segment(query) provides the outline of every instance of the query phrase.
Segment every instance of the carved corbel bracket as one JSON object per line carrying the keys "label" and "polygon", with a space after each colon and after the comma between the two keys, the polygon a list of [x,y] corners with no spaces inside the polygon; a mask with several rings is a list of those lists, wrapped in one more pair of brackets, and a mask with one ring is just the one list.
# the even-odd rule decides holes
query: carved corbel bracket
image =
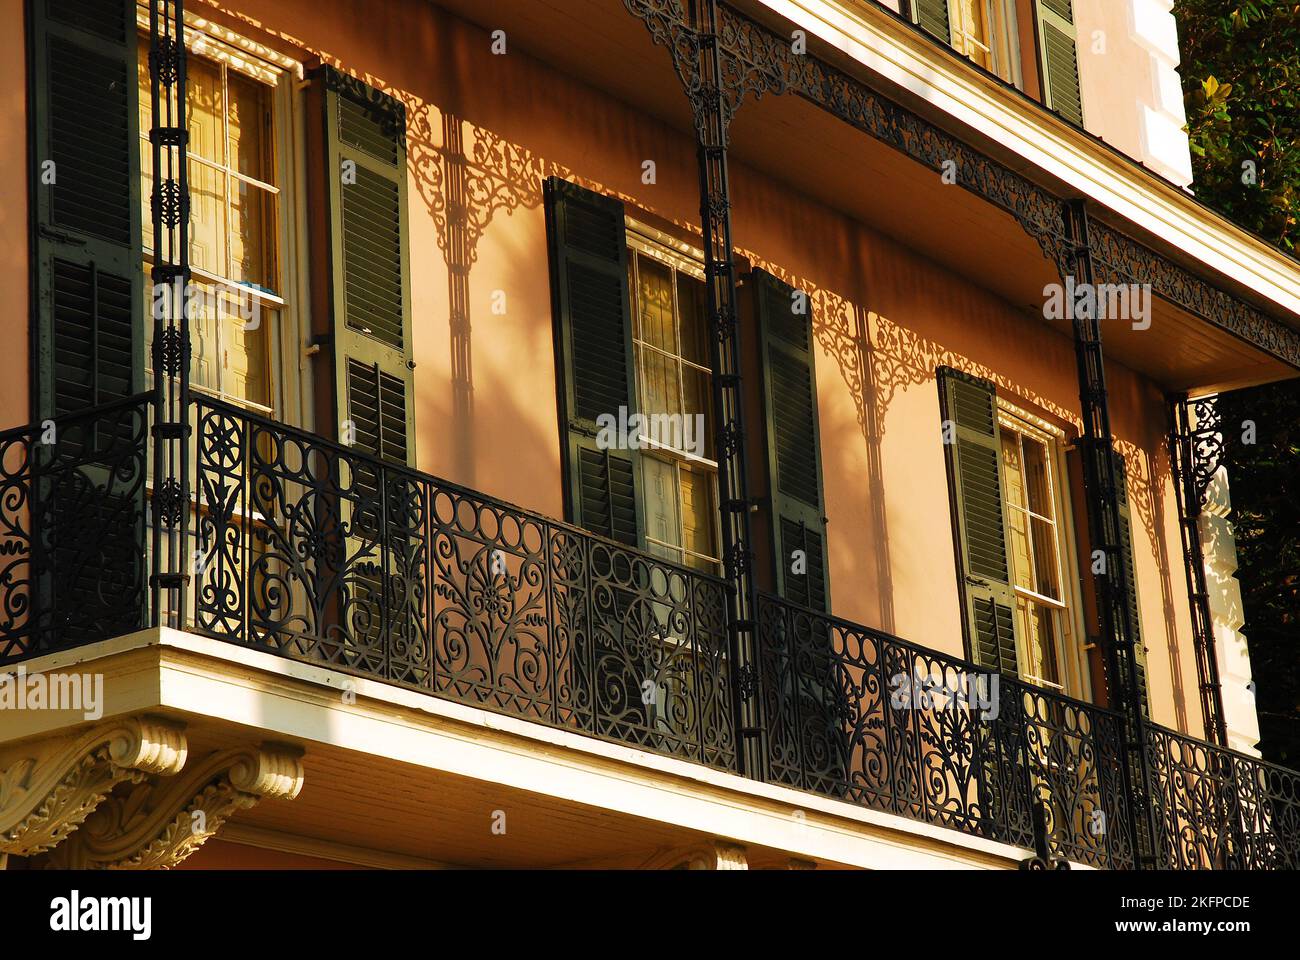
{"label": "carved corbel bracket", "polygon": [[176,774],[186,763],[187,747],[182,724],[161,717],[143,716],[105,722],[78,734],[50,738],[0,749],[0,853],[28,856],[52,849],[84,822],[118,784],[141,782],[148,775]]}
{"label": "carved corbel bracket", "polygon": [[748,870],[745,847],[718,841],[704,843],[696,847],[672,849],[658,852],[641,865],[639,869],[648,870],[686,869],[691,870]]}
{"label": "carved corbel bracket", "polygon": [[73,835],[48,855],[45,867],[80,869],[170,869],[195,852],[205,841],[216,834],[230,817],[266,797],[292,799],[300,792],[304,779],[301,750],[287,745],[265,744],[258,748],[243,747],[214,752],[174,777],[154,778],[116,790]]}

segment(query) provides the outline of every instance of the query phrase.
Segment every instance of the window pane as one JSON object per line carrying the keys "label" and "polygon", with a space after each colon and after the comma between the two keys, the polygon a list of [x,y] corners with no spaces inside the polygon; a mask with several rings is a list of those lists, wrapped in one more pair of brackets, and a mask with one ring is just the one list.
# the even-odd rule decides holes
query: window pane
{"label": "window pane", "polygon": [[639,284],[636,295],[640,325],[639,335],[641,339],[669,353],[677,353],[673,319],[673,294],[672,269],[648,257],[638,255]]}
{"label": "window pane", "polygon": [[230,279],[258,286],[271,291],[278,289],[278,282],[273,273],[273,252],[275,248],[273,230],[276,219],[276,197],[269,192],[235,178],[231,178],[233,193],[231,200],[231,270]]}
{"label": "window pane", "polygon": [[1003,497],[1008,503],[1022,507],[1026,505],[1022,470],[1019,435],[1005,426],[1001,431],[1001,439],[1003,463]]}
{"label": "window pane", "polygon": [[1023,642],[1024,663],[1020,672],[1054,685],[1061,685],[1057,652],[1058,644],[1056,625],[1057,614],[1050,609],[1020,596],[1017,600],[1017,617]]}
{"label": "window pane", "polygon": [[641,414],[671,413],[681,412],[681,399],[678,378],[678,362],[656,351],[638,345],[636,349],[639,359],[638,367],[642,379],[641,400]]}
{"label": "window pane", "polygon": [[[681,483],[683,530],[683,544],[688,550],[710,557],[717,557],[716,540],[714,535],[713,474],[684,468],[680,471]],[[707,564],[705,569],[712,569],[713,564]]]}
{"label": "window pane", "polygon": [[267,343],[267,333],[271,319],[264,315],[254,329],[248,329],[241,306],[242,297],[233,292],[223,291],[220,297],[221,309],[221,364],[220,379],[222,392],[230,397],[269,406],[269,369]]}
{"label": "window pane", "polygon": [[989,49],[987,23],[985,15],[985,0],[957,0],[953,5],[953,46],[987,69],[992,67]]}
{"label": "window pane", "polygon": [[1019,509],[1011,506],[1006,512],[1012,572],[1012,581],[1015,586],[1030,590],[1036,590],[1033,572],[1033,561],[1029,542],[1028,515]]}
{"label": "window pane", "polygon": [[[684,395],[683,400],[684,412],[692,418],[686,429],[692,430],[691,437],[695,445],[692,452],[710,459],[714,458],[712,403],[710,379],[707,374],[686,366],[683,370]],[[702,415],[699,420],[693,419],[697,415]]]}
{"label": "window pane", "polygon": [[1058,567],[1056,533],[1054,525],[1036,517],[1030,519],[1034,553],[1034,568],[1037,592],[1057,600],[1062,599],[1058,577]]}
{"label": "window pane", "polygon": [[227,82],[229,101],[228,130],[231,165],[236,172],[270,183],[274,183],[272,156],[271,115],[271,87],[229,70]]}
{"label": "window pane", "polygon": [[1023,440],[1026,501],[1029,509],[1042,516],[1055,518],[1051,500],[1051,487],[1048,470],[1047,453],[1045,444],[1026,436]]}
{"label": "window pane", "polygon": [[[678,492],[676,478],[676,468],[672,464],[647,455],[641,457],[643,469],[646,526],[647,537],[676,547],[681,547]],[[680,559],[680,553],[675,553],[673,559]]]}
{"label": "window pane", "polygon": [[681,354],[685,359],[708,369],[712,367],[708,338],[708,319],[706,314],[705,293],[705,283],[689,275],[678,272],[677,278],[681,339]]}
{"label": "window pane", "polygon": [[226,275],[226,257],[225,238],[226,230],[225,187],[226,175],[202,163],[191,161],[189,165],[189,181],[191,205],[191,265],[219,276]]}
{"label": "window pane", "polygon": [[187,124],[189,131],[188,152],[219,164],[225,164],[223,102],[220,65],[191,55],[187,60]]}

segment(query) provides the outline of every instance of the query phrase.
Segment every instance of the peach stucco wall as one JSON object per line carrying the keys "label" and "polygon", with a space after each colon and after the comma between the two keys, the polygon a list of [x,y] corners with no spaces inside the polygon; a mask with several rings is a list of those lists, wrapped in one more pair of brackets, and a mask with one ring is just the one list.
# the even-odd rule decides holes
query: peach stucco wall
{"label": "peach stucco wall", "polygon": [[0,170],[5,171],[0,208],[0,302],[3,306],[3,347],[0,351],[0,429],[29,420],[28,341],[29,278],[28,264],[29,238],[27,180],[26,59],[24,32],[20,27],[24,20],[23,0],[0,0],[0,16],[10,28],[0,33]]}
{"label": "peach stucco wall", "polygon": [[[686,229],[699,220],[695,151],[690,137],[533,60],[523,50],[493,57],[488,34],[443,14],[424,0],[393,0],[382,9],[362,0],[242,0],[229,24],[303,59],[319,54],[407,102],[419,467],[553,516],[562,510],[550,295],[541,184],[546,174],[568,175]],[[1078,394],[1071,341],[942,266],[742,165],[732,165],[735,242],[744,255],[810,292],[813,301],[833,602],[837,614],[958,655],[962,642],[934,367],[946,363],[994,378],[1012,400],[1064,425],[1077,420]],[[1157,388],[1115,365],[1110,371],[1115,429],[1135,475],[1137,563],[1157,720],[1200,732],[1175,516],[1163,444],[1164,412]],[[23,240],[0,253],[0,286],[25,300],[25,215],[9,187],[0,215],[4,238]],[[471,201],[459,249],[447,227],[446,177],[465,175]],[[0,158],[22,160],[12,83],[0,126]],[[471,333],[452,335],[451,303],[464,297]],[[640,182],[645,159],[657,164],[657,184]],[[26,395],[6,376],[0,396]],[[493,313],[495,292],[505,292],[505,312]],[[447,162],[459,138],[464,162]]]}

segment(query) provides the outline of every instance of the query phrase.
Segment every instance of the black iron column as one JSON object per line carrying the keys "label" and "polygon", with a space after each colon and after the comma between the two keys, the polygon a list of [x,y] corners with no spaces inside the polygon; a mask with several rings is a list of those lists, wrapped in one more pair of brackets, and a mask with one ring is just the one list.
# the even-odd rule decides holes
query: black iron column
{"label": "black iron column", "polygon": [[151,147],[153,255],[151,305],[153,325],[152,359],[154,404],[153,453],[151,623],[182,627],[189,579],[188,534],[189,499],[190,311],[189,221],[190,207],[187,164],[186,73],[183,0],[149,0],[150,14],[149,66],[152,127],[149,133]]}
{"label": "black iron column", "polygon": [[745,440],[736,281],[732,256],[730,202],[727,162],[728,127],[731,116],[719,43],[716,0],[696,0],[693,12],[698,42],[698,85],[690,93],[696,122],[707,293],[712,333],[713,398],[716,422],[715,441],[722,490],[720,500],[725,571],[731,590],[729,628],[735,684],[740,773],[763,775],[762,728],[757,716],[756,607]]}
{"label": "black iron column", "polygon": [[644,22],[655,43],[666,46],[692,108],[697,136],[703,243],[710,324],[716,454],[719,466],[723,560],[729,588],[728,627],[740,772],[759,778],[765,777],[765,754],[759,715],[756,606],[745,440],[736,282],[732,254],[727,152],[729,123],[744,93],[744,71],[723,48],[719,35],[719,6],[717,0],[691,0],[689,14],[682,0],[624,0],[625,8]]}
{"label": "black iron column", "polygon": [[[1093,550],[1103,552],[1102,563],[1093,562],[1101,631],[1105,646],[1107,678],[1113,706],[1123,714],[1126,757],[1124,768],[1126,794],[1132,801],[1135,863],[1142,867],[1155,867],[1156,823],[1150,795],[1145,723],[1134,646],[1135,632],[1127,601],[1126,557],[1120,547],[1119,475],[1110,424],[1100,322],[1093,295],[1094,309],[1076,309],[1076,299],[1068,297],[1074,333],[1083,424],[1080,446],[1083,457],[1089,531]],[[1062,278],[1077,289],[1096,291],[1085,202],[1069,201],[1065,218],[1071,247],[1067,263],[1074,271]]]}
{"label": "black iron column", "polygon": [[[1228,746],[1213,625],[1199,522],[1207,497],[1207,488],[1219,465],[1222,444],[1217,413],[1209,400],[1191,401],[1184,395],[1170,399],[1170,458],[1175,487],[1192,623],[1202,714],[1207,736],[1210,741],[1224,747]],[[1195,414],[1196,426],[1191,425]]]}

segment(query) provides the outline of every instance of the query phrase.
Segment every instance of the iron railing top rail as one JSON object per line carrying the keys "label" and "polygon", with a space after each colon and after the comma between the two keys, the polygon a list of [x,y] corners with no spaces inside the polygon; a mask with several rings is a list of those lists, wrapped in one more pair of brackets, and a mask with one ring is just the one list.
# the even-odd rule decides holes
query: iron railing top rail
{"label": "iron railing top rail", "polygon": [[6,429],[0,431],[0,443],[6,443],[43,430],[47,421],[52,422],[58,427],[103,417],[108,414],[152,402],[153,396],[151,392],[142,392],[136,394],[90,407],[71,413],[66,413]]}
{"label": "iron railing top rail", "polygon": [[564,531],[619,550],[641,555],[654,563],[687,576],[713,582],[724,589],[730,589],[729,583],[720,576],[650,553],[635,545],[623,543],[516,504],[503,498],[421,471],[416,468],[386,460],[304,429],[282,423],[228,401],[213,397],[193,395],[192,402],[199,407],[206,407],[256,424],[265,429],[290,436],[330,452],[346,460],[361,462],[419,483],[432,485],[468,498],[486,501],[552,529]]}
{"label": "iron railing top rail", "polygon": [[[944,659],[954,666],[975,673],[989,674],[995,672],[964,658],[906,640],[882,630],[870,627],[797,603],[767,592],[760,592],[760,602],[778,604],[797,612],[849,630],[873,636],[924,657]],[[1300,778],[1300,771],[1227,747],[1216,745],[1192,733],[1177,731],[1150,720],[1145,720],[1146,726],[1159,733],[1199,748],[1230,756],[1242,762],[1254,764],[1273,770],[1280,774]],[[1122,713],[1112,708],[1086,701],[1057,691],[1039,687],[1018,677],[1011,677],[998,671],[999,683],[1006,683],[1068,705],[1122,721]]]}
{"label": "iron railing top rail", "polygon": [[913,654],[935,660],[945,660],[950,665],[972,674],[997,674],[1000,683],[1008,683],[1015,687],[1041,695],[1069,706],[1122,720],[1122,715],[1119,711],[1030,683],[1019,677],[1012,677],[969,660],[935,648],[925,646],[879,629],[870,627],[790,601],[777,595],[760,591],[760,601],[778,604],[803,614],[855,632],[866,634],[899,647]]}
{"label": "iron railing top rail", "polygon": [[1244,753],[1233,748],[1212,743],[1193,734],[1177,731],[1155,722],[1148,720],[1146,724],[1148,728],[1163,736],[1192,746],[1196,748],[1227,756],[1234,760],[1247,763],[1300,780],[1300,771],[1259,757]]}

